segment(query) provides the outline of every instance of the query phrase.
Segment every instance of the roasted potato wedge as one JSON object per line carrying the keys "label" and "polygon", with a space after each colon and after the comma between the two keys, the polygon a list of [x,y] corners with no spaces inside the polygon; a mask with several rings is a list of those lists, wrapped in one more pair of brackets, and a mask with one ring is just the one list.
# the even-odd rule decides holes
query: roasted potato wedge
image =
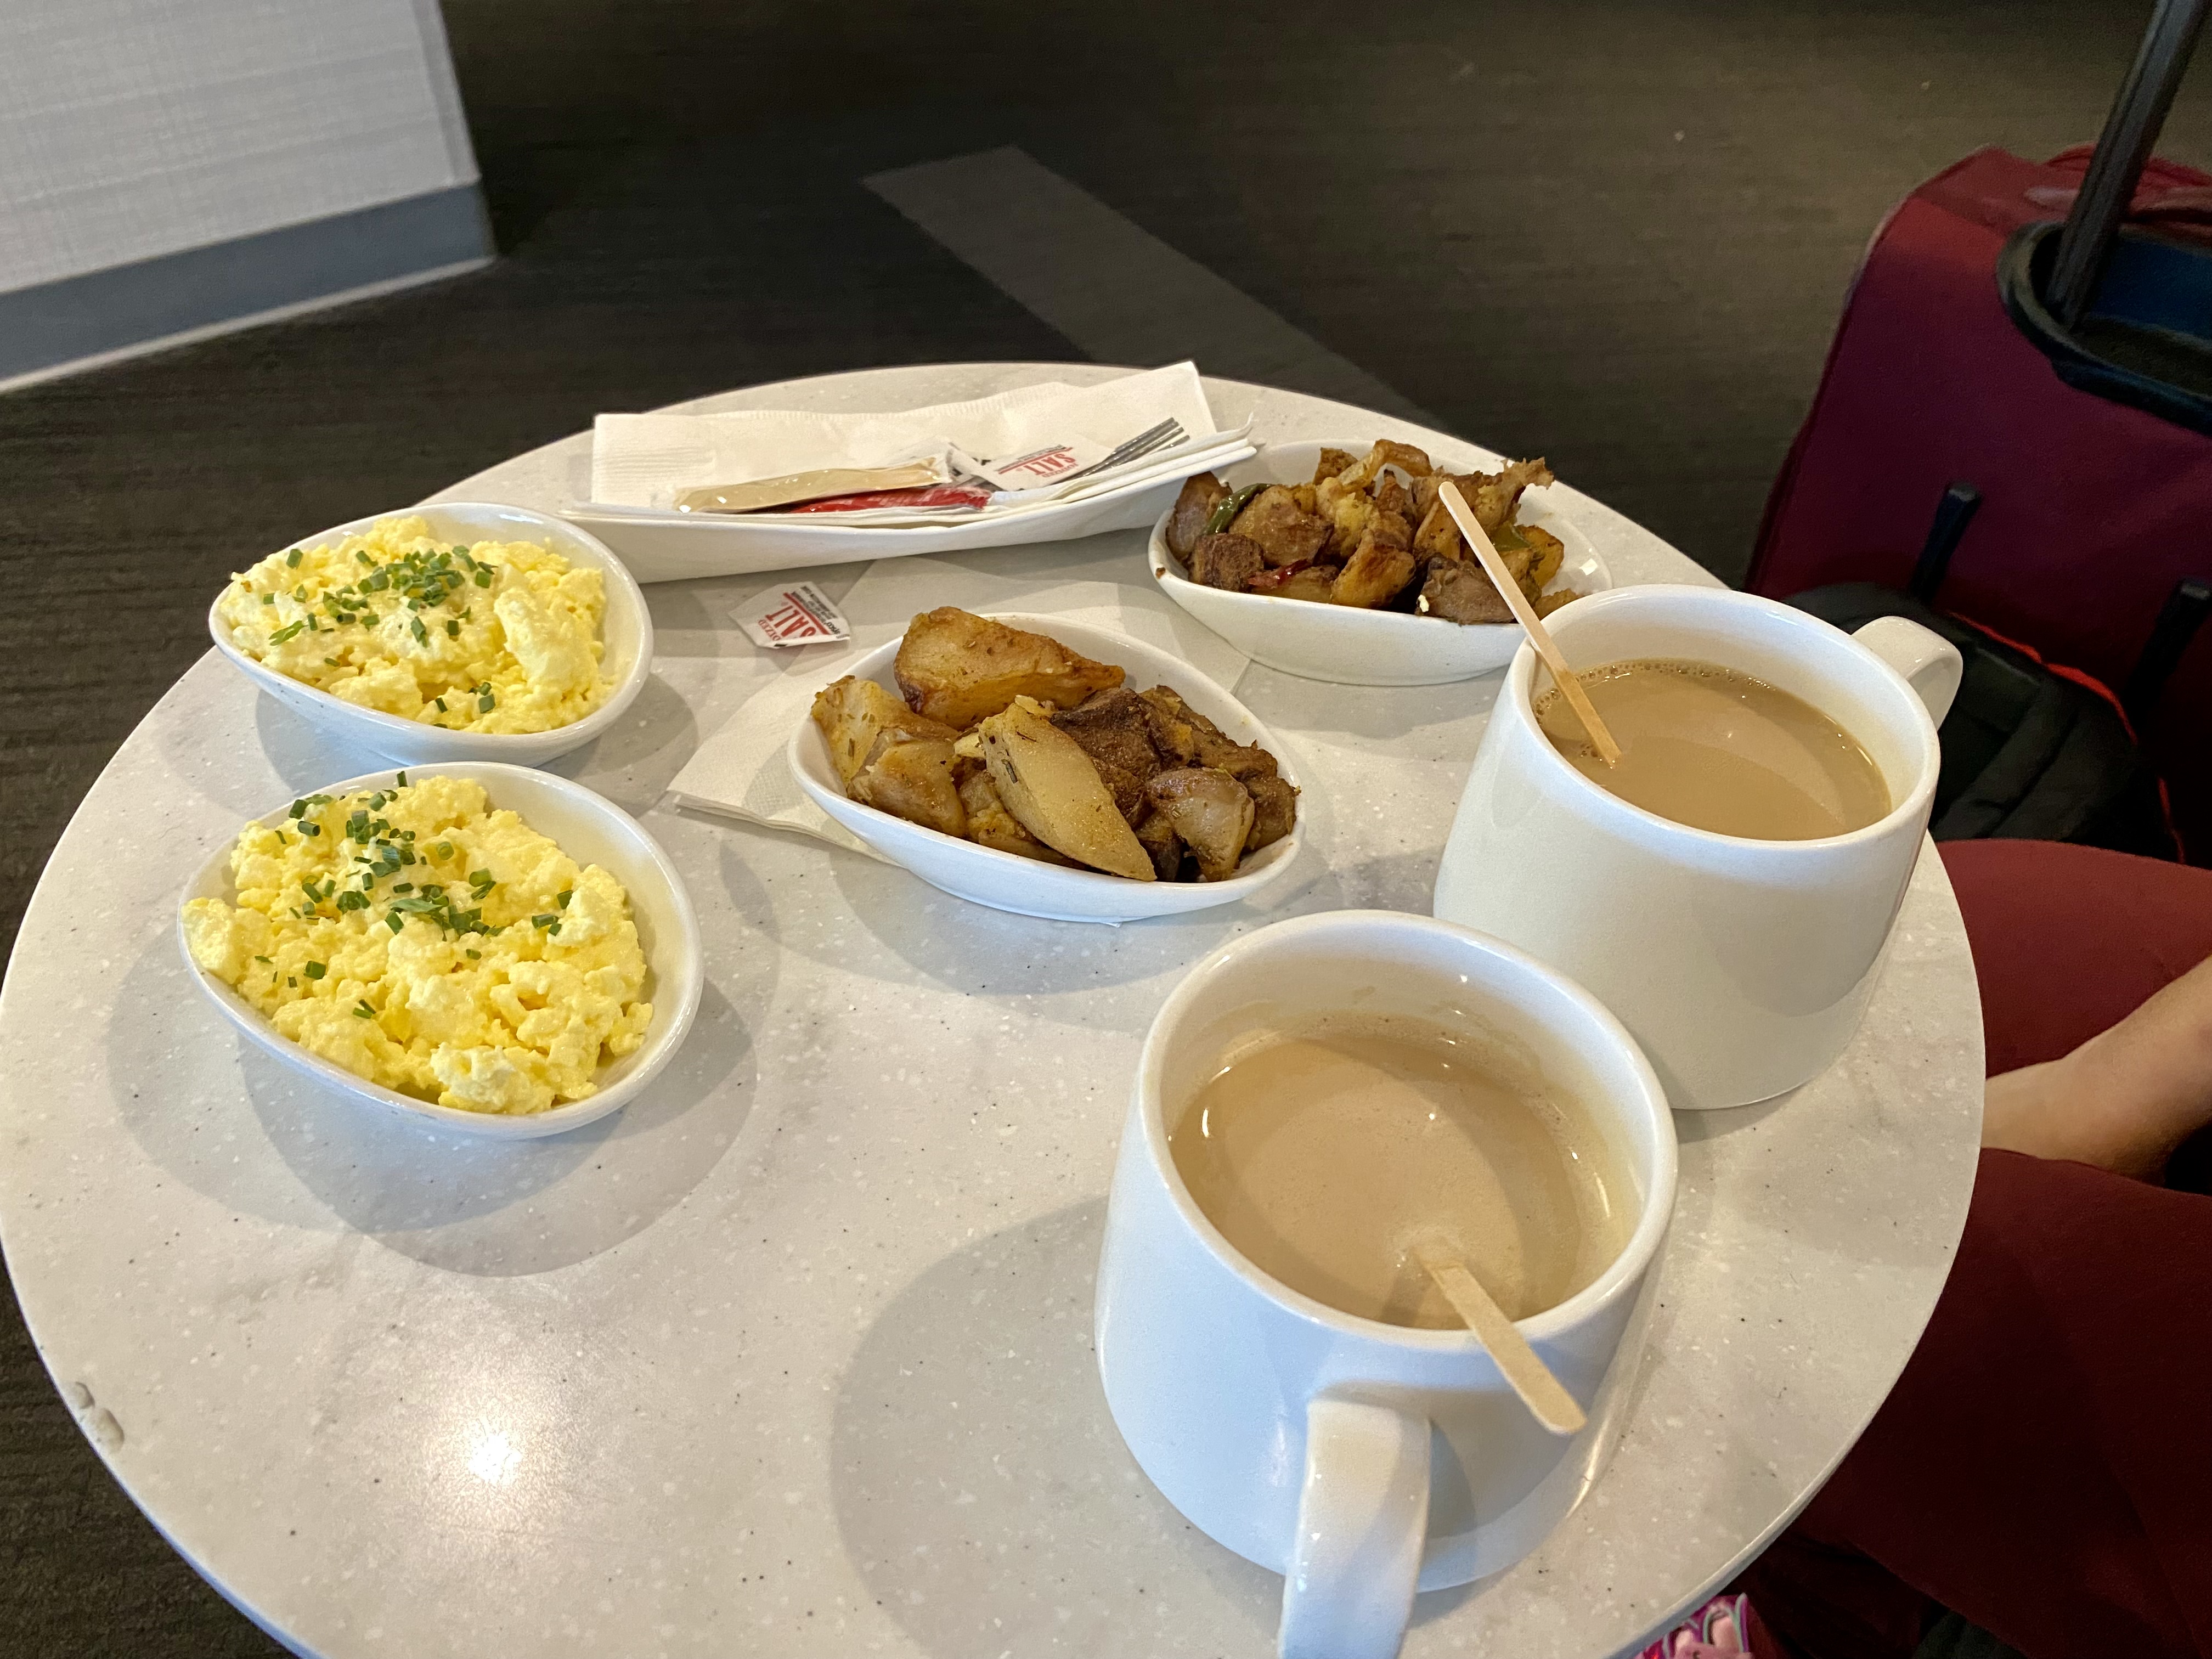
{"label": "roasted potato wedge", "polygon": [[1147,793],[1156,809],[1197,858],[1200,878],[1204,881],[1225,880],[1235,874],[1254,823],[1255,803],[1245,786],[1226,772],[1207,767],[1162,772],[1147,784]]}
{"label": "roasted potato wedge", "polygon": [[848,787],[876,750],[878,739],[887,732],[917,738],[952,739],[959,735],[956,728],[916,713],[880,684],[848,676],[818,692],[812,703],[812,719],[824,734],[838,777]]}
{"label": "roasted potato wedge", "polygon": [[969,773],[959,784],[959,797],[967,814],[967,838],[985,847],[1055,866],[1079,867],[1074,861],[1031,836],[1006,808],[986,767]]}
{"label": "roasted potato wedge", "polygon": [[1085,659],[1047,636],[1022,630],[951,607],[943,607],[915,617],[896,656],[895,673],[901,692],[915,712],[960,729],[1005,709],[1019,696],[1072,708],[1098,690],[1122,684],[1123,670]]}
{"label": "roasted potato wedge", "polygon": [[886,731],[846,787],[851,799],[948,835],[963,837],[969,831],[968,816],[955,780],[955,757],[951,738],[915,737]]}
{"label": "roasted potato wedge", "polygon": [[1018,696],[1005,709],[984,718],[980,729],[991,780],[1006,810],[1036,838],[1082,864],[1134,880],[1157,880],[1153,861],[1122,816],[1095,765],[1077,741],[1053,725],[1045,710],[1029,696]]}

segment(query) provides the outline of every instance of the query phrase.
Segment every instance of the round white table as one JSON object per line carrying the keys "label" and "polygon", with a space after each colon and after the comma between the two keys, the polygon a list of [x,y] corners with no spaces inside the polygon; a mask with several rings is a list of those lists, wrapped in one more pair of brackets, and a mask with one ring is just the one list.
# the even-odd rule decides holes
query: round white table
{"label": "round white table", "polygon": [[[188,981],[172,935],[179,884],[250,815],[374,761],[325,744],[209,653],[166,696],[119,750],[67,830],[27,912],[0,1005],[0,1239],[45,1361],[114,1476],[204,1575],[298,1652],[325,1656],[1270,1654],[1280,1583],[1186,1526],[1133,1467],[1106,1413],[1091,1353],[1091,1282],[1126,1085],[1147,1022],[1184,969],[1227,934],[1292,913],[1360,904],[1427,912],[1435,865],[1497,678],[1409,691],[1322,685],[1252,666],[1235,689],[1291,744],[1308,776],[1312,848],[1267,902],[1114,929],[1035,921],[965,904],[865,857],[656,806],[698,739],[783,665],[748,644],[726,613],[767,577],[653,586],[656,675],[622,731],[559,766],[645,819],[688,880],[708,940],[708,987],[695,1031],[661,1080],[624,1113],[560,1138],[508,1145],[441,1135],[349,1107],[243,1046]],[[1592,1658],[1638,1644],[1748,1560],[1818,1487],[1887,1394],[1948,1273],[1972,1182],[1981,1103],[1981,1027],[1967,943],[1939,860],[1923,855],[1863,1032],[1828,1074],[1765,1106],[1681,1118],[1681,1188],[1648,1347],[1617,1454],[1582,1506],[1538,1553],[1494,1580],[1421,1598],[1406,1651]],[[753,389],[685,407],[896,408],[1117,371],[1062,365],[978,365],[871,372]],[[1425,434],[1407,424],[1305,397],[1212,381],[1215,413],[1264,439]],[[995,555],[1011,592],[1077,579],[1145,584],[1141,532]],[[447,491],[550,509],[585,494],[589,436],[578,434]],[[1568,499],[1619,580],[1710,580],[1666,544],[1595,502]],[[842,595],[862,566],[817,576]]]}

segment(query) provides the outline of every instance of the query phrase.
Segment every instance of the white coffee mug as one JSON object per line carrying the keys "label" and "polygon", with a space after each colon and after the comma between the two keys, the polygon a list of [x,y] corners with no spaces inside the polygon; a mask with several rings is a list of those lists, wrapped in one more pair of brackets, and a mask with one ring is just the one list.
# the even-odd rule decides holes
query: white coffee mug
{"label": "white coffee mug", "polygon": [[[1386,1659],[1399,1648],[1416,1589],[1453,1587],[1504,1569],[1532,1549],[1581,1500],[1611,1450],[1676,1188],[1675,1130],[1657,1080],[1623,1027],[1583,989],[1515,949],[1455,926],[1397,912],[1339,911],[1286,920],[1231,941],[1202,961],[1163,1005],[1142,1050],[1109,1202],[1096,1304],[1097,1349],[1108,1404],[1130,1451],[1161,1492],[1198,1528],[1238,1554],[1285,1576],[1280,1646],[1285,1659]],[[1589,1416],[1583,1431],[1562,1440],[1538,1425],[1468,1333],[1385,1325],[1338,1310],[1278,1283],[1247,1261],[1201,1213],[1173,1165],[1168,1134],[1233,1039],[1261,1025],[1342,1011],[1392,1013],[1504,1035],[1604,1133],[1636,1187],[1639,1218],[1621,1255],[1594,1284],[1518,1328]]]}
{"label": "white coffee mug", "polygon": [[1537,724],[1531,697],[1550,683],[1525,641],[1506,672],[1447,842],[1434,893],[1435,915],[1492,933],[1560,969],[1595,994],[1634,1033],[1677,1109],[1726,1108],[1764,1100],[1806,1082],[1840,1055],[1856,1030],[1922,844],[1941,761],[1936,730],[1961,679],[1960,653],[1932,632],[1903,618],[1881,618],[1849,635],[1811,615],[1763,598],[1711,588],[1656,585],[1620,589],[1579,600],[1548,619],[1563,655],[1577,670],[1636,658],[1688,659],[1737,669],[1812,703],[1850,732],[1880,769],[1893,806],[1879,822],[1844,836],[1796,842],[1747,840],[1685,826],[1627,803],[1583,775],[1556,750]]}

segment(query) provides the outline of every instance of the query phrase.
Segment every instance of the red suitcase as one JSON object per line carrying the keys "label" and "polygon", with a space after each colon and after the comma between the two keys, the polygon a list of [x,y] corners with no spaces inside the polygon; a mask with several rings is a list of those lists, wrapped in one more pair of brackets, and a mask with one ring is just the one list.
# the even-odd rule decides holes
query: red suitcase
{"label": "red suitcase", "polygon": [[[2124,690],[2166,611],[2169,639],[2189,602],[2188,579],[2212,578],[2212,174],[2145,159],[2204,5],[2168,0],[2099,145],[2037,164],[1993,149],[1970,156],[1914,191],[1877,231],[1850,292],[1816,398],[1770,497],[1747,585],[1777,598],[1847,580],[1905,586],[1946,488],[1963,480],[1983,501],[1950,560],[1940,600],[1948,612]],[[2212,862],[2212,629],[2182,653],[2154,707],[2135,706],[2143,747],[2166,781],[2192,862]],[[2065,261],[2075,240],[2070,322],[2051,267]],[[2050,222],[2072,206],[2069,228]]]}

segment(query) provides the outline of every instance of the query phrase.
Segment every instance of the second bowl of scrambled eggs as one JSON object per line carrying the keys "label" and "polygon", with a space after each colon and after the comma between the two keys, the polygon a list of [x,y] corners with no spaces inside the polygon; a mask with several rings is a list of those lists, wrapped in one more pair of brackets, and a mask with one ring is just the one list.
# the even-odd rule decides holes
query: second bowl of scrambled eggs
{"label": "second bowl of scrambled eggs", "polygon": [[263,690],[330,734],[404,764],[480,759],[537,766],[579,747],[610,727],[641,691],[650,672],[654,641],[650,615],[636,582],[605,544],[567,522],[520,507],[447,501],[358,520],[303,538],[242,568],[210,607],[210,631],[218,651]]}
{"label": "second bowl of scrambled eggs", "polygon": [[616,1111],[644,1088],[684,1039],[703,988],[702,955],[696,921],[680,879],[658,844],[624,811],[579,785],[549,772],[477,762],[377,773],[331,785],[262,817],[214,854],[181,899],[179,941],[202,988],[246,1036],[281,1060],[344,1093],[404,1115],[478,1133],[522,1139],[558,1133]]}

